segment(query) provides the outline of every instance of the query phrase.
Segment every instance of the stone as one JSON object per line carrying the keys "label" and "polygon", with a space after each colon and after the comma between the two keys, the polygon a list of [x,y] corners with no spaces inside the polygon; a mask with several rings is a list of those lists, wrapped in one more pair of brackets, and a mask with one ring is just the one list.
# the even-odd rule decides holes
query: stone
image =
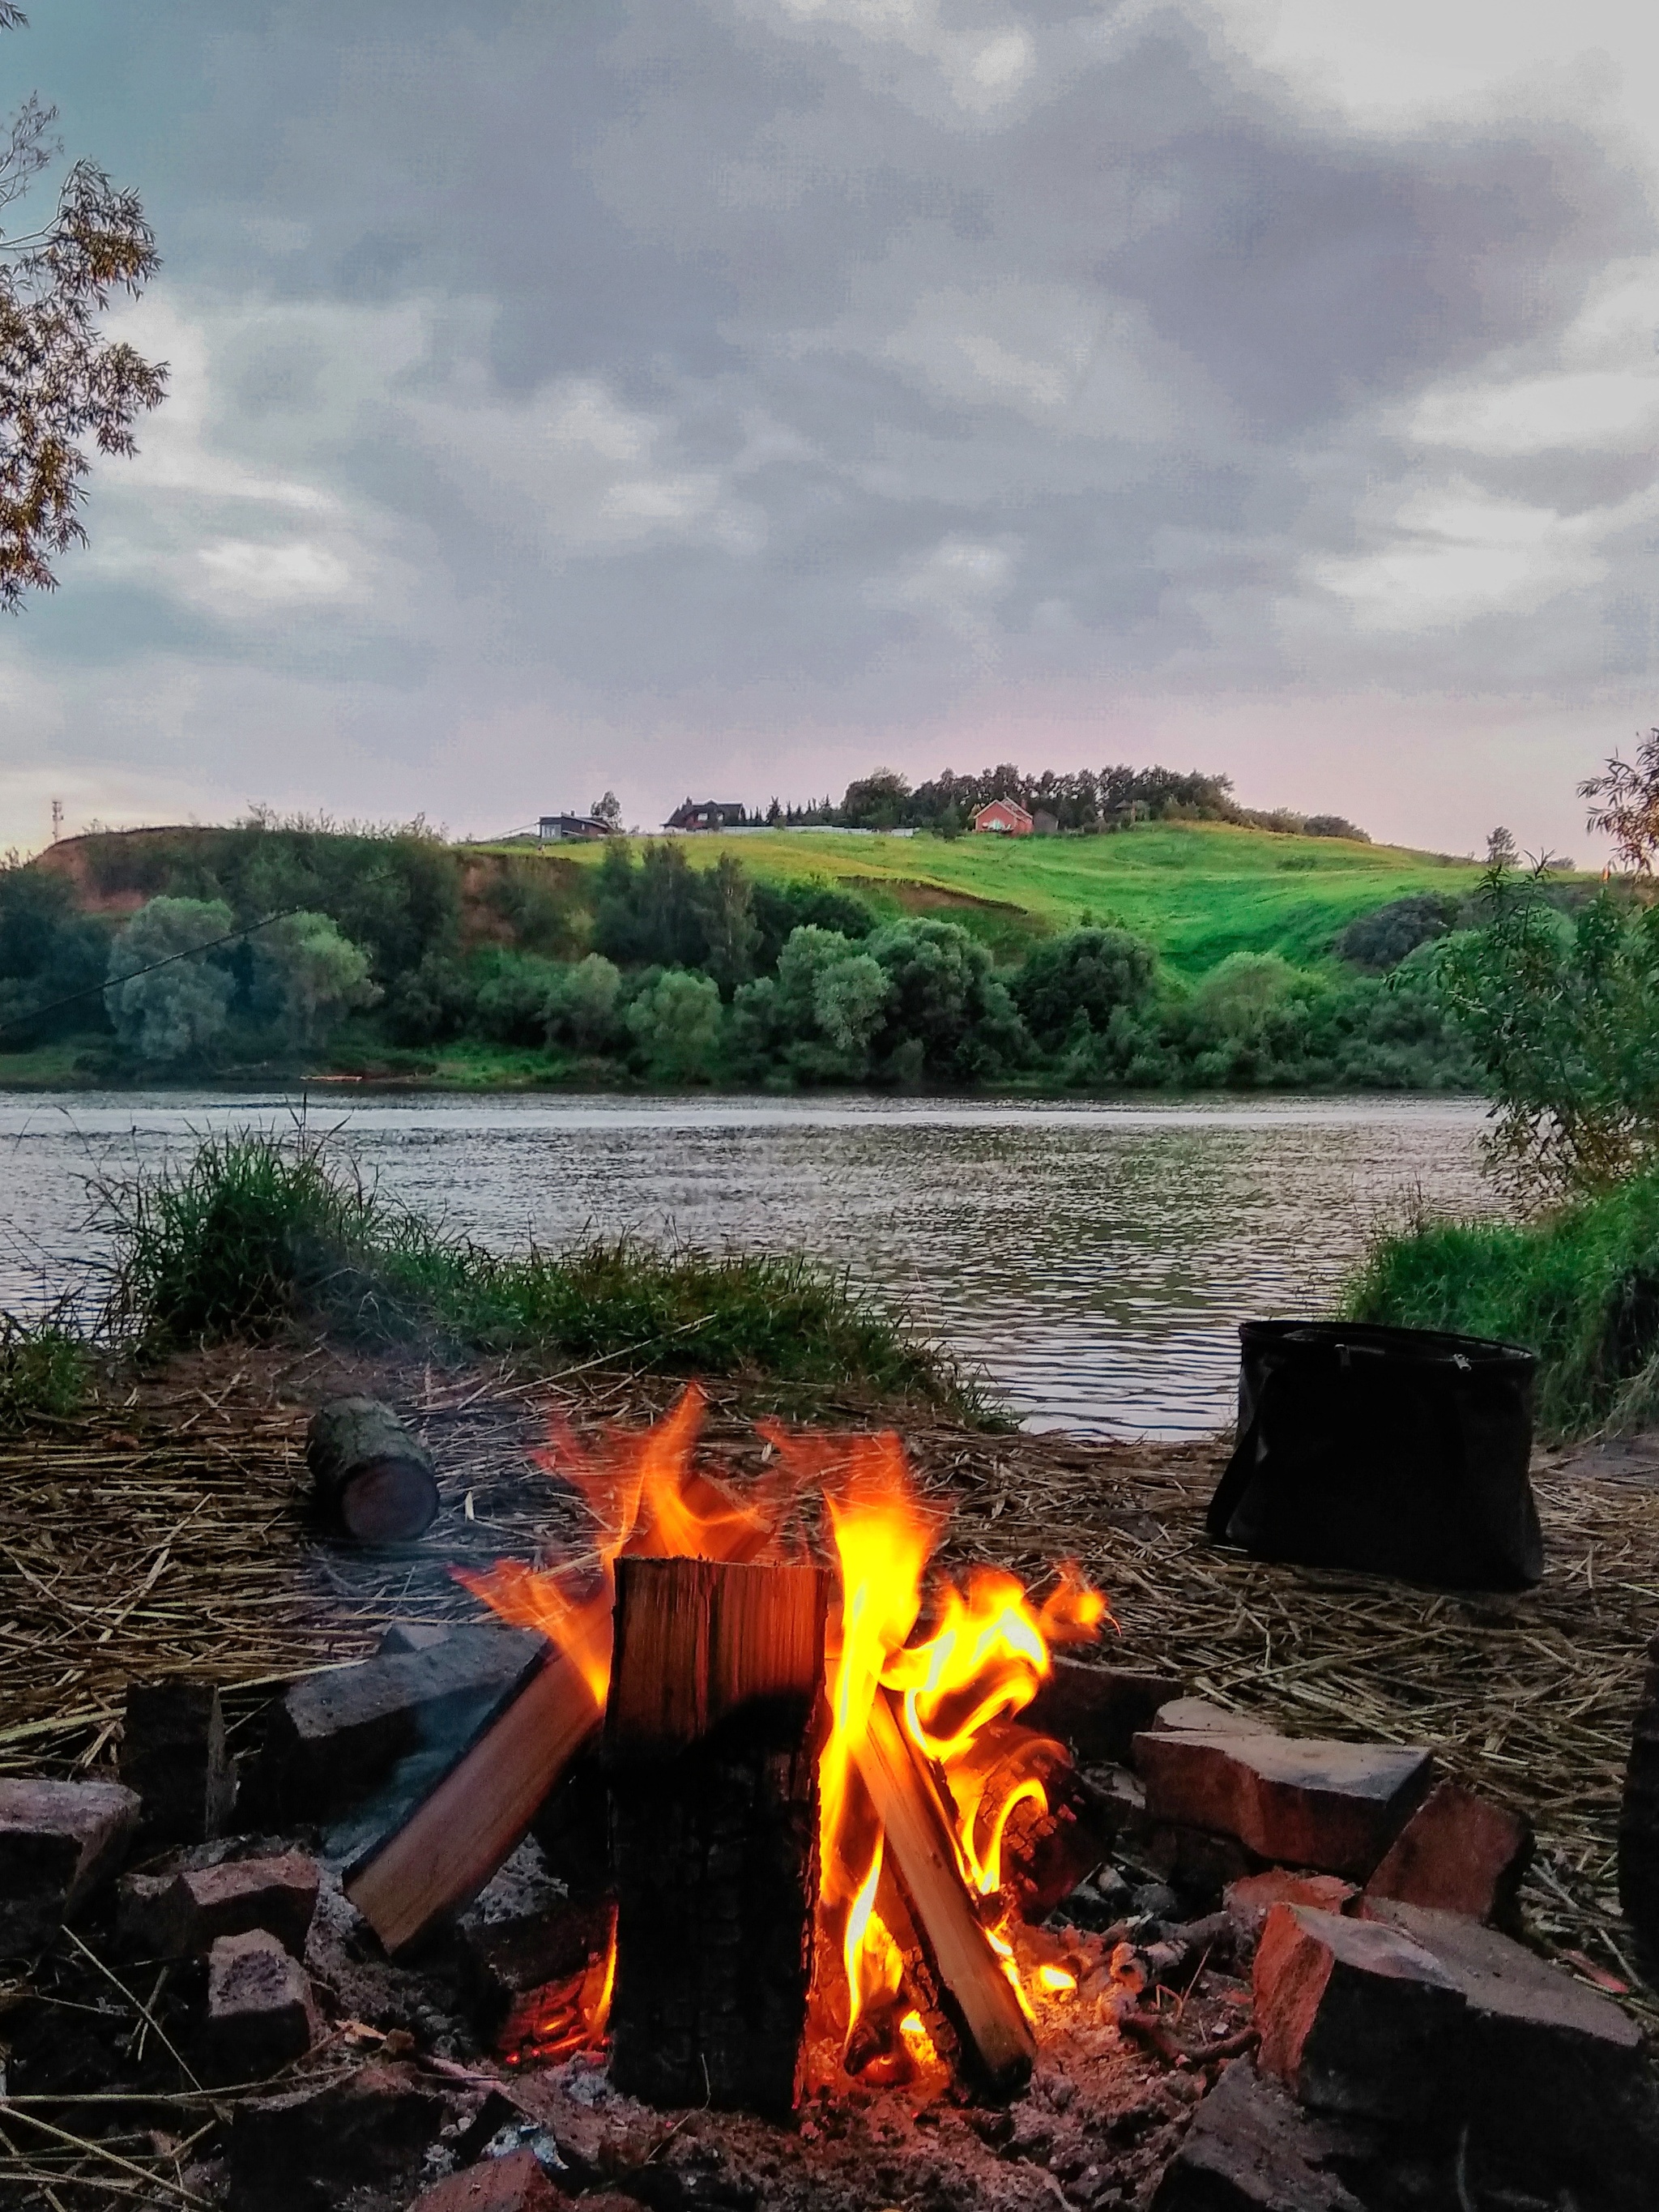
{"label": "stone", "polygon": [[1052,1658],[1050,1672],[1019,1717],[1023,1723],[1068,1744],[1080,1765],[1127,1760],[1134,1735],[1152,1724],[1158,1710],[1181,1696],[1181,1685],[1170,1678],[1117,1668],[1057,1652]]}
{"label": "stone", "polygon": [[260,2081],[313,2047],[320,2026],[309,1981],[303,1970],[275,1936],[262,1929],[216,1939],[209,1953],[208,2043],[205,2053],[212,2072],[222,2081]]}
{"label": "stone", "polygon": [[1455,1976],[1398,1928],[1281,1902],[1269,1911],[1257,1949],[1254,1976],[1260,2068],[1284,2082],[1302,2104],[1315,2109],[1364,2118],[1419,2122],[1441,2113],[1457,2087],[1465,1998]]}
{"label": "stone", "polygon": [[0,1957],[17,1957],[38,1949],[100,1884],[118,1873],[137,1831],[141,1803],[132,1790],[112,1783],[0,1778]]}
{"label": "stone", "polygon": [[216,1685],[181,1676],[128,1685],[118,1760],[121,1780],[141,1798],[140,1838],[144,1845],[200,1843],[218,1835],[225,1826],[234,1799],[234,1771],[228,1752],[222,1702]]}
{"label": "stone", "polygon": [[365,2065],[349,2076],[268,2098],[243,2100],[235,2107],[230,2131],[228,2171],[231,2212],[334,2212],[348,2191],[358,2186],[408,2182],[449,2118],[450,2103],[410,2067],[394,2063]]}
{"label": "stone", "polygon": [[1510,1918],[1533,1847],[1532,1829],[1525,1816],[1502,1807],[1448,1778],[1437,1784],[1412,1814],[1364,1887],[1366,1895],[1462,1914],[1480,1920]]}
{"label": "stone", "polygon": [[1180,1696],[1162,1705],[1148,1725],[1152,1729],[1162,1732],[1194,1732],[1212,1735],[1271,1735],[1275,1732],[1267,1723],[1195,1697]]}
{"label": "stone", "polygon": [[410,1753],[460,1748],[493,1711],[506,1704],[541,1662],[544,1644],[532,1633],[484,1625],[465,1625],[425,1650],[394,1653],[310,1675],[293,1685],[272,1711],[259,1772],[259,1796],[264,1814],[277,1820],[325,1820],[367,1796]]}
{"label": "stone", "polygon": [[1259,1936],[1268,1911],[1278,1903],[1304,1905],[1331,1913],[1346,1913],[1360,1893],[1354,1885],[1331,1875],[1303,1874],[1277,1867],[1243,1877],[1227,1887],[1223,1902],[1243,1942],[1253,1943]]}
{"label": "stone", "polygon": [[292,1852],[270,1857],[229,1861],[167,1876],[125,1876],[118,1893],[118,1938],[127,1954],[165,1958],[204,1954],[218,1939],[259,1928],[271,1933],[295,1958],[302,1957],[319,1893],[319,1875],[316,1863],[303,1853]]}
{"label": "stone", "polygon": [[1133,1753],[1146,1789],[1146,1819],[1151,1826],[1179,1825],[1229,1835],[1264,1862],[1303,1867],[1362,1881],[1370,1875],[1431,1784],[1434,1762],[1429,1751],[1289,1737],[1258,1732],[1224,1734],[1170,1729],[1146,1731],[1136,1738]]}
{"label": "stone", "polygon": [[530,2148],[520,2148],[458,2171],[435,2184],[413,2202],[409,2212],[559,2212],[572,2201],[552,2185]]}
{"label": "stone", "polygon": [[1352,2126],[1303,2113],[1277,2084],[1262,2078],[1247,2059],[1231,2064],[1198,2109],[1176,2154],[1165,2170],[1152,2201],[1152,2212],[1365,2212],[1363,2204],[1327,2166],[1332,2160],[1366,2156],[1373,2145]]}

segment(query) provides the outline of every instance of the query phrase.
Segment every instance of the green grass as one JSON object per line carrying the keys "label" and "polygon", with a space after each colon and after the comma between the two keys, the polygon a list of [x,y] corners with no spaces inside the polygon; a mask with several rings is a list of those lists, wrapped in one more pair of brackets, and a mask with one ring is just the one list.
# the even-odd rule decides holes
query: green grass
{"label": "green grass", "polygon": [[775,1402],[798,1406],[834,1396],[925,1405],[969,1420],[990,1419],[973,1382],[896,1315],[805,1259],[656,1249],[629,1240],[588,1240],[565,1250],[497,1254],[437,1228],[384,1197],[326,1144],[301,1129],[289,1137],[248,1132],[204,1140],[187,1164],[95,1187],[96,1216],[113,1240],[114,1261],[103,1324],[112,1340],[149,1353],[227,1341],[270,1340],[301,1325],[372,1346],[423,1340],[453,1352],[501,1353],[538,1363],[616,1362],[647,1371],[726,1376],[773,1390]]}
{"label": "green grass", "polygon": [[0,1432],[16,1429],[41,1416],[62,1418],[73,1414],[85,1396],[90,1377],[88,1350],[83,1340],[54,1315],[29,1323],[7,1314],[0,1314]]}
{"label": "green grass", "polygon": [[1522,1343],[1538,1352],[1537,1419],[1540,1434],[1558,1440],[1580,1437],[1600,1429],[1631,1430],[1659,1415],[1659,1175],[1651,1175],[1528,1224],[1431,1221],[1379,1240],[1344,1297],[1344,1313],[1351,1318],[1465,1333]]}
{"label": "green grass", "polygon": [[[708,868],[730,851],[752,875],[781,880],[825,878],[856,889],[878,906],[934,912],[962,922],[1010,957],[1033,935],[1078,927],[1086,915],[1118,921],[1153,944],[1176,973],[1194,977],[1237,951],[1277,952],[1303,967],[1327,958],[1332,937],[1348,921],[1410,891],[1470,890],[1481,875],[1475,862],[1345,840],[1288,836],[1221,823],[1154,823],[1100,837],[1006,839],[987,836],[896,838],[825,831],[690,836],[683,842],[693,865]],[[603,856],[600,846],[559,848],[559,860],[593,867]]]}

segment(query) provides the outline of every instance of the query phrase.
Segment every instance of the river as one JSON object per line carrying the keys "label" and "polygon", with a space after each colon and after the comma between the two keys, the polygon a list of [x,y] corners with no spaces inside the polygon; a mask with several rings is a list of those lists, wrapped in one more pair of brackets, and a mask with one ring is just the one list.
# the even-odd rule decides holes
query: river
{"label": "river", "polygon": [[[557,1243],[590,1230],[755,1249],[803,1250],[848,1268],[855,1280],[902,1297],[924,1327],[981,1368],[1027,1427],[1173,1437],[1207,1432],[1231,1418],[1240,1319],[1323,1309],[1378,1220],[1398,1220],[1415,1198],[1455,1212],[1494,1209],[1476,1162],[1482,1109],[1470,1100],[1272,1097],[1146,1103],[899,1100],[884,1097],[636,1099],[383,1095],[311,1102],[310,1126],[334,1130],[387,1193],[489,1244]],[[0,1303],[18,1311],[94,1278],[101,1247],[86,1224],[85,1178],[180,1157],[200,1132],[287,1123],[301,1101],[203,1092],[0,1096]]]}

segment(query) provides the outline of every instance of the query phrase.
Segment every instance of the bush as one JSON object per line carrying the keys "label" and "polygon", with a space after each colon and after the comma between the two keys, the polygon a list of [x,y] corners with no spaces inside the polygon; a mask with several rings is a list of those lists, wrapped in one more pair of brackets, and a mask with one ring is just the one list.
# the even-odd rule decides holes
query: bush
{"label": "bush", "polygon": [[757,971],[764,974],[775,970],[782,950],[794,929],[812,926],[853,940],[866,938],[877,926],[877,917],[866,902],[852,893],[823,884],[810,882],[776,883],[763,880],[754,884],[750,906],[758,934],[754,955]]}
{"label": "bush", "polygon": [[599,1054],[619,1043],[623,1034],[617,1013],[622,979],[617,966],[599,955],[591,954],[580,962],[561,969],[548,1000],[545,1017],[548,1042],[585,1054]]}
{"label": "bush", "polygon": [[899,1083],[930,1079],[975,1083],[997,1076],[1025,1058],[1029,1042],[1008,990],[993,976],[989,953],[960,927],[939,921],[908,920],[887,924],[867,939],[867,955],[884,970],[889,986],[880,1026],[871,1041],[872,1059]]}
{"label": "bush", "polygon": [[473,1006],[472,1023],[483,1035],[496,1042],[517,1046],[536,1046],[545,1042],[551,1011],[567,970],[559,963],[533,954],[499,949],[474,963],[474,973],[481,975]]}
{"label": "bush", "polygon": [[1580,1436],[1604,1424],[1624,1429],[1650,1422],[1659,1412],[1659,1175],[1649,1173],[1603,1196],[1577,1201],[1527,1225],[1498,1222],[1426,1221],[1378,1240],[1344,1298],[1343,1312],[1353,1318],[1410,1327],[1445,1329],[1526,1344],[1540,1354],[1536,1412],[1540,1431],[1551,1438]]}
{"label": "bush", "polygon": [[0,1431],[17,1430],[41,1415],[59,1419],[75,1413],[85,1396],[90,1366],[84,1341],[54,1316],[30,1323],[0,1312]]}
{"label": "bush", "polygon": [[106,1016],[100,988],[109,971],[112,927],[101,919],[81,916],[76,910],[73,887],[65,878],[41,866],[22,864],[15,859],[0,860],[0,1018],[5,1049],[20,1049],[57,1037],[106,1027]]}
{"label": "bush", "polygon": [[345,938],[331,917],[302,911],[285,916],[256,933],[249,940],[252,970],[248,1008],[254,1021],[273,1026],[289,1048],[310,1049],[321,1042],[346,1013],[374,1005],[383,994],[370,980],[368,955]]}
{"label": "bush", "polygon": [[1012,984],[1012,994],[1027,1025],[1039,1043],[1052,1049],[1070,1036],[1079,1012],[1086,1016],[1091,1030],[1103,1034],[1118,1008],[1139,1009],[1150,999],[1156,981],[1157,962],[1152,949],[1124,930],[1087,927],[1035,947],[1026,957]]}
{"label": "bush", "polygon": [[1458,917],[1458,900],[1426,892],[1401,897],[1350,922],[1336,937],[1332,948],[1338,957],[1366,973],[1381,974],[1391,970],[1420,945],[1444,936]]}
{"label": "bush", "polygon": [[208,951],[195,958],[179,957],[225,937],[234,927],[230,909],[222,902],[160,896],[149,902],[118,934],[111,949],[106,1006],[120,1044],[152,1063],[166,1065],[200,1058],[221,1040],[227,1028],[234,982],[228,963]]}

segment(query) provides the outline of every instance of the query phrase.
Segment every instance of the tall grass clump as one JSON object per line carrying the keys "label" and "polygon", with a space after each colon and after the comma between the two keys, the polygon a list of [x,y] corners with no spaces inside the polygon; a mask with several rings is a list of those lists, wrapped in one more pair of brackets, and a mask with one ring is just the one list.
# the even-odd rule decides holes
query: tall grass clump
{"label": "tall grass clump", "polygon": [[1346,1318],[1454,1331],[1525,1344],[1538,1352],[1537,1415],[1540,1433],[1558,1440],[1638,1427],[1659,1415],[1659,1171],[1650,1171],[1602,1194],[1572,1202],[1528,1223],[1427,1221],[1378,1239],[1342,1301]]}
{"label": "tall grass clump", "polygon": [[286,1134],[246,1132],[205,1139],[188,1162],[94,1187],[94,1213],[114,1246],[105,1323],[111,1336],[149,1353],[236,1340],[265,1340],[301,1326],[370,1346],[422,1340],[459,1352],[482,1352],[537,1361],[617,1361],[646,1371],[729,1376],[860,1398],[919,1401],[963,1418],[988,1418],[975,1386],[940,1349],[840,1275],[801,1258],[654,1248],[634,1239],[587,1239],[563,1250],[498,1254],[442,1230],[384,1195],[326,1140],[302,1129]]}
{"label": "tall grass clump", "polygon": [[74,1414],[85,1397],[90,1380],[89,1349],[78,1334],[53,1314],[32,1322],[0,1312],[0,1433],[19,1428],[40,1417],[64,1418]]}

